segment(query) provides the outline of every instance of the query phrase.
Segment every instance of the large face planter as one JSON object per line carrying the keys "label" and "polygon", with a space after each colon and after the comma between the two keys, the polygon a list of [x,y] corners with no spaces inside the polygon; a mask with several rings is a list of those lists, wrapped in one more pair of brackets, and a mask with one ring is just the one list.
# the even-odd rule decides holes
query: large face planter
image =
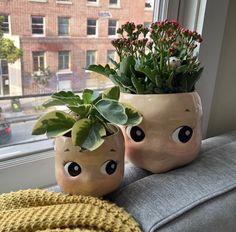
{"label": "large face planter", "polygon": [[63,192],[73,194],[78,194],[95,196],[99,197],[109,193],[116,189],[120,184],[122,180],[124,171],[124,139],[121,131],[117,128],[115,133],[105,138],[105,142],[97,149],[93,151],[81,151],[80,146],[73,146],[72,143],[71,138],[67,137],[59,137],[55,139],[56,167],[56,177],[58,184]]}
{"label": "large face planter", "polygon": [[200,149],[201,143],[201,125],[202,109],[200,97],[195,91],[191,93],[165,94],[139,95],[122,94],[121,99],[122,102],[127,102],[136,108],[144,117],[142,122],[139,126],[122,128],[125,136],[126,150],[126,155],[131,162],[140,167],[155,173],[161,173],[186,164],[192,161],[197,155]]}

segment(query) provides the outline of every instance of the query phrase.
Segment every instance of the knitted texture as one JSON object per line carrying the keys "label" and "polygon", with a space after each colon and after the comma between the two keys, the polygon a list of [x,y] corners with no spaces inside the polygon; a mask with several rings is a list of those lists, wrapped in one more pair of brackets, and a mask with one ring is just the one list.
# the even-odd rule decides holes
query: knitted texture
{"label": "knitted texture", "polygon": [[35,189],[37,190],[24,190],[0,195],[0,232],[33,232],[37,231],[44,232],[92,232],[96,231],[123,232],[140,232],[139,226],[129,214],[121,208],[111,203],[94,197],[78,195],[68,195],[60,193],[49,192],[45,190]]}

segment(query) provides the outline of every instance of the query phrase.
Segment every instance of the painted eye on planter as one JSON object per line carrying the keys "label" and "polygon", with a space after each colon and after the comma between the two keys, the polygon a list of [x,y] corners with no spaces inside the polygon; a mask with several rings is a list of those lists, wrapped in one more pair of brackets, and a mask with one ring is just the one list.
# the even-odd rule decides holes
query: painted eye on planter
{"label": "painted eye on planter", "polygon": [[111,175],[116,171],[117,167],[117,162],[113,160],[109,160],[107,161],[103,164],[101,168],[101,172],[106,175]]}
{"label": "painted eye on planter", "polygon": [[172,137],[175,142],[182,143],[187,143],[191,138],[193,133],[193,129],[191,127],[187,126],[182,126],[178,128],[173,132]]}
{"label": "painted eye on planter", "polygon": [[126,133],[129,138],[136,142],[140,142],[145,138],[145,134],[143,130],[140,127],[136,126],[128,126],[126,129]]}
{"label": "painted eye on planter", "polygon": [[80,165],[75,162],[69,162],[64,165],[64,169],[67,173],[69,175],[73,177],[77,176],[81,173],[81,169]]}

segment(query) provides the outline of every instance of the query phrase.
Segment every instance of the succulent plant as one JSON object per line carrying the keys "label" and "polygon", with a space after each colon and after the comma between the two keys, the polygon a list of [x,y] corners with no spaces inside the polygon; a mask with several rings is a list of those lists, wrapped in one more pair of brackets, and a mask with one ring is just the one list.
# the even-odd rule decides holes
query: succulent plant
{"label": "succulent plant", "polygon": [[112,60],[114,68],[110,67],[107,63],[105,66],[99,65],[90,65],[87,69],[101,74],[107,76],[114,84],[119,86],[122,92],[137,94],[153,94],[191,92],[195,90],[195,84],[198,80],[203,70],[198,59],[195,49],[198,43],[202,42],[201,36],[197,33],[184,28],[174,21],[167,21],[153,23],[149,29],[143,26],[128,22],[120,27],[117,32],[121,37],[112,41],[112,45],[114,46],[119,57],[119,62]]}
{"label": "succulent plant", "polygon": [[47,113],[37,120],[33,128],[32,133],[34,135],[47,134],[48,137],[67,136],[72,138],[72,143],[79,146],[84,150],[94,150],[101,146],[104,141],[104,137],[108,136],[114,133],[111,124],[128,125],[138,125],[142,120],[142,116],[132,107],[120,102],[119,101],[120,92],[119,87],[115,86],[100,93],[89,89],[84,90],[81,97],[70,91],[67,92],[63,91],[53,94],[49,100],[43,104],[44,107],[48,107],[62,105],[66,106],[68,110],[67,111],[55,110]]}

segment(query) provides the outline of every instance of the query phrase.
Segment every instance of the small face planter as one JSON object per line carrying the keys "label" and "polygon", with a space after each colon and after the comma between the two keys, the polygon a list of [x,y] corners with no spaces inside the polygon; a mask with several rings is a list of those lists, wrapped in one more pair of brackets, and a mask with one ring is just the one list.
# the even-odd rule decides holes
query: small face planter
{"label": "small face planter", "polygon": [[104,143],[97,149],[93,151],[81,151],[80,147],[72,145],[72,141],[70,137],[61,136],[55,139],[55,158],[56,162],[55,165],[57,182],[63,192],[73,194],[79,194],[99,197],[114,191],[120,184],[122,180],[124,171],[124,139],[121,130],[114,126],[115,133],[105,138]]}
{"label": "small face planter", "polygon": [[129,103],[137,109],[143,116],[143,120],[141,124],[133,127],[129,126],[122,129],[125,137],[126,149],[126,155],[131,162],[140,167],[155,173],[165,172],[179,166],[185,165],[193,160],[197,155],[200,149],[201,143],[201,125],[202,109],[200,97],[196,92],[189,93],[167,94],[134,95],[130,94],[121,94],[121,101]]}

